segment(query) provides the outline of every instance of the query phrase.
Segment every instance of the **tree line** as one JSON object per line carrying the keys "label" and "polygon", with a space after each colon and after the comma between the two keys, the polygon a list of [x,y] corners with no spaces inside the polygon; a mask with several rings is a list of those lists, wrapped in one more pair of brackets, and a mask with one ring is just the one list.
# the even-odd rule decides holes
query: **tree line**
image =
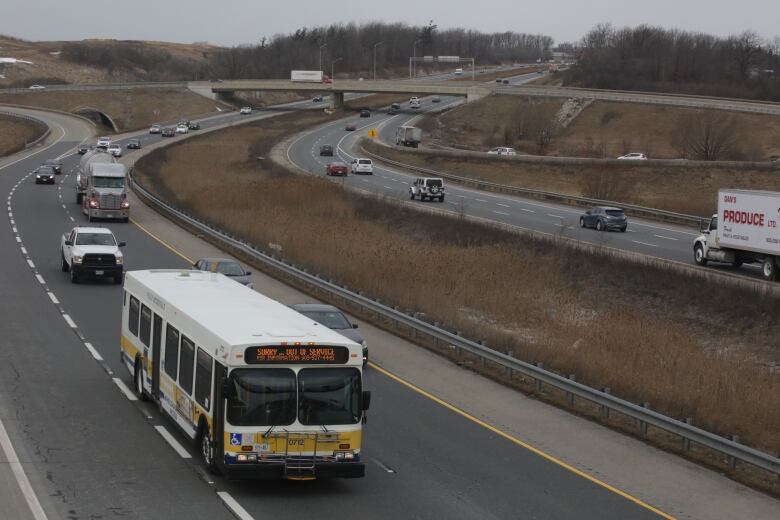
{"label": "tree line", "polygon": [[548,58],[554,40],[546,35],[510,32],[486,33],[460,28],[441,30],[432,22],[421,27],[399,23],[369,22],[360,24],[352,23],[300,28],[291,33],[259,38],[258,44],[244,45],[227,48],[215,47],[200,60],[183,59],[143,42],[106,42],[94,41],[72,42],[64,44],[62,57],[73,62],[108,68],[113,77],[127,79],[141,79],[151,81],[208,79],[275,78],[289,77],[290,70],[323,70],[329,74],[333,63],[337,72],[367,75],[373,70],[375,45],[378,75],[398,75],[398,70],[408,66],[410,56],[444,55],[474,58],[477,64],[497,64],[503,62],[529,62]]}
{"label": "tree line", "polygon": [[617,28],[609,24],[600,24],[589,31],[576,46],[577,64],[564,74],[564,84],[594,88],[657,91],[770,100],[780,100],[780,36],[768,41],[751,30],[727,37],[719,37],[701,33],[643,25],[636,27]]}

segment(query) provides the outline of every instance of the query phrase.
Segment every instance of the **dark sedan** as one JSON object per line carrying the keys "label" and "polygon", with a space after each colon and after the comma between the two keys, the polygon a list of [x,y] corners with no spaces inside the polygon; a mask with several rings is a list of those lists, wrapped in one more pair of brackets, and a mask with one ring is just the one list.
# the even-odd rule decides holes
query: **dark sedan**
{"label": "dark sedan", "polygon": [[349,123],[345,126],[345,130],[348,131],[355,131],[356,129],[356,124],[354,123]]}
{"label": "dark sedan", "polygon": [[293,304],[291,308],[322,325],[335,331],[362,346],[363,358],[363,365],[366,366],[368,359],[368,350],[366,342],[356,330],[359,325],[351,323],[347,317],[338,309],[330,305],[320,304]]}
{"label": "dark sedan", "polygon": [[84,144],[80,144],[77,149],[78,153],[78,154],[83,155],[87,153],[90,149],[90,145]]}
{"label": "dark sedan", "polygon": [[331,176],[337,176],[335,175],[343,176],[347,176],[348,172],[348,168],[346,164],[342,162],[335,162],[333,163],[329,163],[326,167],[326,175]]}
{"label": "dark sedan", "polygon": [[332,145],[327,144],[320,146],[320,150],[319,152],[320,156],[333,156],[333,149]]}
{"label": "dark sedan", "polygon": [[362,118],[366,118],[371,117],[371,111],[368,109],[361,109],[360,112],[360,117]]}
{"label": "dark sedan", "polygon": [[188,126],[190,130],[200,130],[201,128],[200,124],[197,122],[192,121],[188,123]]}
{"label": "dark sedan", "polygon": [[62,173],[62,165],[60,161],[55,159],[49,159],[44,162],[43,166],[47,166],[51,168],[54,172],[54,173],[58,175]]}
{"label": "dark sedan", "polygon": [[175,137],[176,133],[175,134],[175,129],[171,127],[167,127],[163,129],[161,133],[162,137]]}
{"label": "dark sedan", "polygon": [[37,168],[35,172],[35,184],[55,184],[55,174],[54,170],[50,167],[45,165]]}
{"label": "dark sedan", "polygon": [[606,231],[611,229],[618,230],[622,232],[626,232],[628,220],[622,209],[613,207],[597,206],[587,211],[579,219],[580,227],[587,228],[594,228],[599,231]]}
{"label": "dark sedan", "polygon": [[128,140],[126,147],[128,149],[141,149],[141,143],[140,139],[135,138],[133,139]]}

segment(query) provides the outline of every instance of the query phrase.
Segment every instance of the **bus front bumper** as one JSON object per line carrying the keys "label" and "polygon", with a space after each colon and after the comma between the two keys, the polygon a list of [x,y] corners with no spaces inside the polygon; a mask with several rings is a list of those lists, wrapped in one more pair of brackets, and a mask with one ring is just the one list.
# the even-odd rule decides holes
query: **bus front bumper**
{"label": "bus front bumper", "polygon": [[285,462],[262,462],[260,463],[239,463],[222,465],[220,469],[225,476],[230,479],[299,479],[304,480],[330,478],[360,478],[365,476],[365,466],[363,462],[318,462],[315,466],[314,471],[289,468],[285,471]]}

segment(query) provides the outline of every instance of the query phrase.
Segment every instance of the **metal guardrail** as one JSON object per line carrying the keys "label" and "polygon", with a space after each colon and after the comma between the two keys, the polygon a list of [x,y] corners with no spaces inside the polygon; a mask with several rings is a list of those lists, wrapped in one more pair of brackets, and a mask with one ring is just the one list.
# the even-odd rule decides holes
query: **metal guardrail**
{"label": "metal guardrail", "polygon": [[633,215],[659,220],[681,224],[691,227],[699,228],[700,223],[707,218],[702,217],[635,205],[626,204],[618,202],[567,195],[545,191],[499,184],[460,176],[427,168],[407,164],[387,158],[367,150],[361,144],[361,150],[367,155],[381,162],[409,170],[433,176],[440,177],[483,190],[527,196],[554,201],[570,205],[613,206],[622,208],[627,212]]}
{"label": "metal guardrail", "polygon": [[240,252],[250,258],[301,282],[348,302],[368,312],[381,316],[397,325],[404,325],[417,333],[425,335],[437,342],[441,342],[503,367],[508,371],[516,371],[536,381],[537,389],[545,384],[565,392],[572,401],[576,397],[597,404],[604,410],[612,410],[637,420],[641,431],[645,432],[649,426],[680,436],[686,445],[691,442],[701,445],[726,455],[732,465],[739,461],[758,467],[776,475],[780,475],[780,459],[755,449],[661,414],[650,409],[618,398],[604,391],[600,391],[500,352],[429,323],[365,296],[351,291],[262,252],[255,247],[211,226],[205,222],[181,211],[159,199],[136,182],[131,171],[131,185],[136,193],[157,210],[197,230],[223,246]]}
{"label": "metal guardrail", "polygon": [[35,123],[46,128],[43,134],[34,140],[25,144],[25,149],[32,147],[36,145],[46,139],[51,133],[51,127],[42,120],[29,115],[20,114],[8,111],[0,110],[0,114],[10,117],[27,120]]}

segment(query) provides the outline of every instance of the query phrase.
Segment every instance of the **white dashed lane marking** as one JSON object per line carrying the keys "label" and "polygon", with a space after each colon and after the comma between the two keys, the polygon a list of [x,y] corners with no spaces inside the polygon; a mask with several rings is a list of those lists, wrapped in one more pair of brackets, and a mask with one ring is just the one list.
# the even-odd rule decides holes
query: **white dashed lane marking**
{"label": "white dashed lane marking", "polygon": [[680,239],[665,236],[659,235],[656,234],[655,237],[667,240],[677,241]]}

